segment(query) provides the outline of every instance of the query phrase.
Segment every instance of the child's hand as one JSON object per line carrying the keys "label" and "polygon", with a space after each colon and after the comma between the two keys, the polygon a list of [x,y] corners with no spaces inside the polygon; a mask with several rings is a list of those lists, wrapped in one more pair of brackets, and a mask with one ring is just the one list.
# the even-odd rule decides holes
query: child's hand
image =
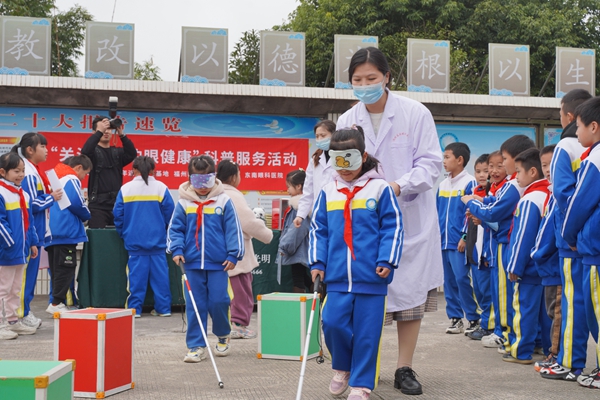
{"label": "child's hand", "polygon": [[478,201],[483,202],[483,198],[479,196],[475,195],[472,195],[472,197],[473,199]]}
{"label": "child's hand", "polygon": [[391,272],[389,268],[381,266],[380,266],[376,268],[376,274],[382,278],[387,278]]}
{"label": "child's hand", "polygon": [[299,217],[296,217],[293,221],[293,223],[296,228],[300,228],[303,221],[303,218]]}
{"label": "child's hand", "polygon": [[311,273],[312,281],[314,282],[318,274],[320,277],[321,282],[323,282],[324,278],[324,271],[316,270],[312,270]]}
{"label": "child's hand", "polygon": [[53,200],[57,201],[61,199],[63,195],[63,190],[61,189],[59,189],[57,190],[53,191],[49,194],[55,199]]}
{"label": "child's hand", "polygon": [[401,189],[399,185],[394,181],[393,182],[389,182],[389,184],[393,190],[395,195],[398,197],[401,193]]}
{"label": "child's hand", "polygon": [[466,242],[461,238],[459,241],[458,246],[457,248],[458,252],[463,253],[465,252],[466,244]]}
{"label": "child's hand", "polygon": [[575,251],[579,251],[577,249],[577,247],[569,246],[571,250]]}
{"label": "child's hand", "polygon": [[33,259],[37,258],[38,254],[38,250],[36,246],[31,246],[31,257],[29,258]]}
{"label": "child's hand", "polygon": [[511,282],[516,282],[521,278],[515,274],[511,273],[509,273],[509,278]]}
{"label": "child's hand", "polygon": [[479,219],[475,217],[471,217],[472,221],[475,224],[473,225],[480,226],[482,223],[483,222]]}
{"label": "child's hand", "polygon": [[182,255],[178,255],[178,256],[173,257],[173,260],[175,264],[180,265],[180,263],[181,263],[185,264],[185,260],[183,256]]}
{"label": "child's hand", "polygon": [[224,271],[226,271],[233,270],[235,267],[237,265],[230,261],[226,261],[221,265],[225,266]]}

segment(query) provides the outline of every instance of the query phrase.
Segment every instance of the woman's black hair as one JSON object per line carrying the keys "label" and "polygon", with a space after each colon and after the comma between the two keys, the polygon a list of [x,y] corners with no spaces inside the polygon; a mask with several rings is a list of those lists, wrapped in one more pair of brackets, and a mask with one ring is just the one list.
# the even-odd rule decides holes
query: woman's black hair
{"label": "woman's black hair", "polygon": [[215,163],[213,159],[208,155],[201,155],[199,156],[195,156],[190,159],[188,167],[188,175],[195,174],[207,174],[215,172]]}
{"label": "woman's black hair", "polygon": [[[362,64],[369,63],[373,65],[385,76],[390,70],[387,60],[385,56],[382,51],[377,48],[373,47],[368,47],[357,50],[352,57],[350,63],[348,71],[349,77],[349,82],[352,83],[352,78],[356,68]],[[388,85],[389,85],[391,81],[388,81]]]}
{"label": "woman's black hair", "polygon": [[18,149],[21,149],[21,153],[24,158],[29,159],[30,157],[27,153],[26,148],[31,147],[34,153],[38,145],[47,145],[47,141],[45,137],[39,133],[35,132],[29,132],[24,134],[21,139],[19,143],[14,146],[11,150],[11,152],[18,153]]}
{"label": "woman's black hair", "polygon": [[7,172],[12,169],[16,169],[23,161],[19,155],[15,152],[11,152],[5,153],[0,156],[0,168]]}
{"label": "woman's black hair", "polygon": [[[365,138],[363,129],[359,126],[355,126],[352,128],[345,128],[334,132],[331,139],[330,150],[343,150],[356,149],[360,151],[361,155],[364,155],[366,147],[365,146]],[[377,172],[379,161],[374,157],[368,154],[365,162],[364,162],[359,176],[361,176],[368,171],[375,168]]]}
{"label": "woman's black hair", "polygon": [[303,190],[304,183],[306,176],[305,170],[299,169],[289,172],[286,177],[286,183],[291,186],[294,187],[298,185],[301,185]]}
{"label": "woman's black hair", "polygon": [[[331,133],[333,133],[336,129],[336,125],[333,121],[329,120],[322,120],[318,122],[314,126],[313,130],[316,135],[316,132],[317,128],[322,127]],[[314,163],[316,167],[319,163],[319,159],[324,150],[319,149],[318,148],[312,156]]]}
{"label": "woman's black hair", "polygon": [[148,177],[152,171],[154,171],[156,163],[152,157],[144,156],[138,156],[133,162],[132,168],[133,168],[139,171],[145,183],[148,185]]}
{"label": "woman's black hair", "polygon": [[219,162],[217,168],[216,178],[220,180],[222,183],[232,185],[233,181],[239,172],[239,168],[238,164],[228,159],[224,159]]}

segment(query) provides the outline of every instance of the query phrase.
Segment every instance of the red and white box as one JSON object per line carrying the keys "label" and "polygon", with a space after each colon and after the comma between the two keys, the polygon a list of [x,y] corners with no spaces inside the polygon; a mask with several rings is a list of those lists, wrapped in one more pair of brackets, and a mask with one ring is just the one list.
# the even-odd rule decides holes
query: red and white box
{"label": "red and white box", "polygon": [[129,309],[97,308],[90,308],[54,314],[55,333],[54,342],[54,360],[75,359],[77,368],[74,381],[74,397],[103,398],[126,390],[134,388],[133,352],[134,348],[134,318],[135,310]]}

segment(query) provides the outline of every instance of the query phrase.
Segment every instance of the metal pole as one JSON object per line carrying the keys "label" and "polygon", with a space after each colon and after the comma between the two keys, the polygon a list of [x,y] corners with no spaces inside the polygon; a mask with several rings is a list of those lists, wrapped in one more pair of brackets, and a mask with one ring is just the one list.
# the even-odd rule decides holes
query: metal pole
{"label": "metal pole", "polygon": [[330,79],[332,72],[332,71],[334,64],[335,53],[333,54],[332,55],[331,60],[326,78],[325,82],[324,83],[324,87],[327,87],[329,79]]}
{"label": "metal pole", "polygon": [[489,58],[490,57],[486,58],[486,63],[483,69],[477,84],[474,93],[477,94],[478,90],[484,75],[485,75],[489,62]]}
{"label": "metal pole", "polygon": [[542,97],[542,94],[550,79],[555,70],[556,66],[556,61],[555,61],[552,68],[545,81],[538,95],[538,97]]}

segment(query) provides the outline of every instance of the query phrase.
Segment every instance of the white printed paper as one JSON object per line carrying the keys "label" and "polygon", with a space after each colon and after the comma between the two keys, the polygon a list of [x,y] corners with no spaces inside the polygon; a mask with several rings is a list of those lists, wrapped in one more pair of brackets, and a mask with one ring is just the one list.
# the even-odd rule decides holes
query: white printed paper
{"label": "white printed paper", "polygon": [[[48,178],[53,191],[56,191],[60,189],[64,189],[54,169],[46,171],[46,174]],[[67,195],[63,192],[62,199],[58,200],[58,204],[61,210],[65,209],[71,205],[70,201]]]}

